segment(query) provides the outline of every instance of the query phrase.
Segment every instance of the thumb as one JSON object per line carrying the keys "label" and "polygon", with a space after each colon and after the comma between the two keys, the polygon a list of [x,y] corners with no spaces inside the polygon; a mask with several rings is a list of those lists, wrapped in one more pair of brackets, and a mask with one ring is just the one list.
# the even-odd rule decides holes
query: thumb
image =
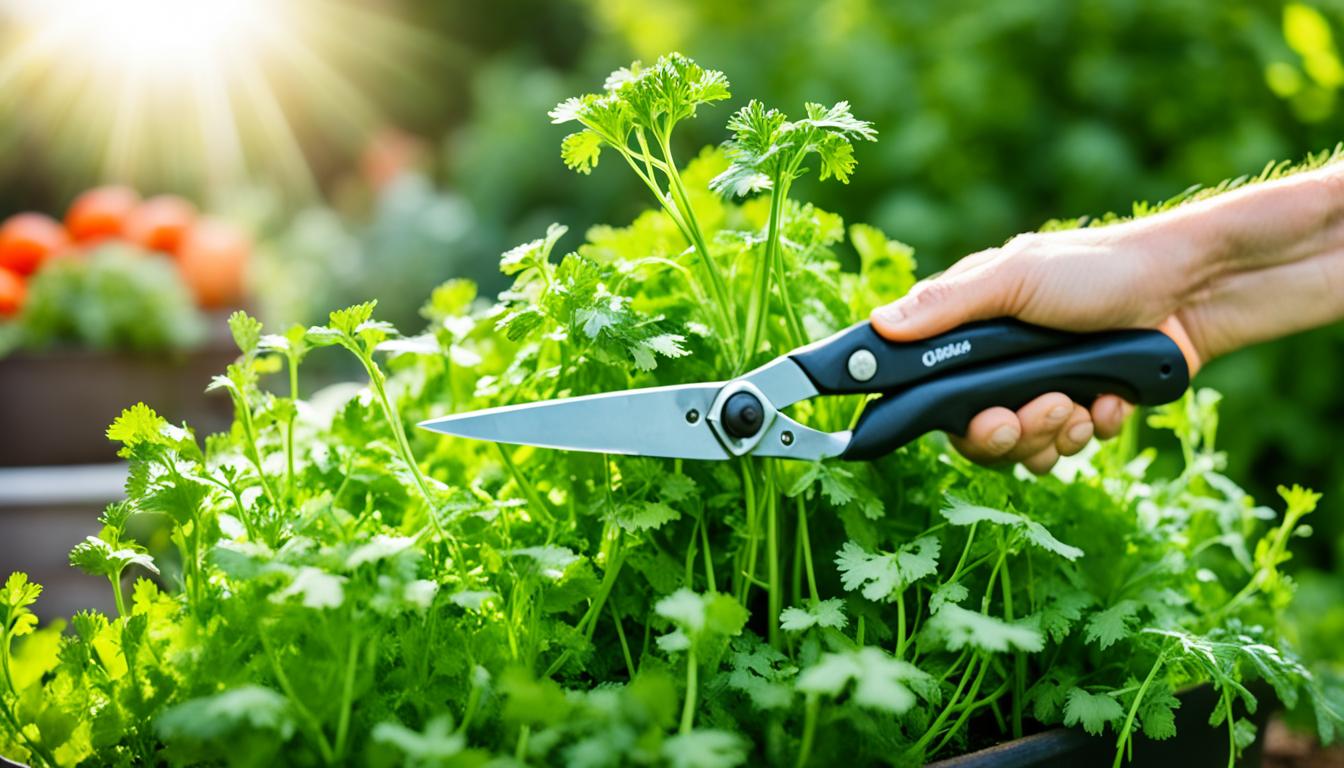
{"label": "thumb", "polygon": [[876,331],[884,337],[893,341],[911,341],[926,338],[952,329],[967,322],[1001,316],[1012,288],[991,262],[967,270],[948,273],[920,282],[905,296],[872,312],[871,321]]}

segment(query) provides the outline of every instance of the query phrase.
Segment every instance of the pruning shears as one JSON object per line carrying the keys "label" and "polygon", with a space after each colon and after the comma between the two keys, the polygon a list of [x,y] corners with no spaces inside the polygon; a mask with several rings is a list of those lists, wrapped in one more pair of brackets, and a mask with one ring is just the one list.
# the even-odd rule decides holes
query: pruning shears
{"label": "pruning shears", "polygon": [[[1143,329],[1072,333],[1038,327],[1009,318],[970,323],[936,337],[900,344],[881,337],[864,321],[821,341],[796,349],[730,381],[644,388],[464,412],[420,423],[423,428],[460,437],[569,450],[686,459],[722,460],[743,456],[814,460],[833,457],[860,461],[879,457],[933,429],[962,434],[975,414],[994,405],[1017,409],[1041,394],[1058,391],[1083,404],[1103,394],[1115,394],[1142,406],[1177,400],[1189,385],[1189,369],[1178,343],[1160,331]],[[819,395],[872,395],[851,431],[827,432],[805,426],[783,412],[786,407]]]}

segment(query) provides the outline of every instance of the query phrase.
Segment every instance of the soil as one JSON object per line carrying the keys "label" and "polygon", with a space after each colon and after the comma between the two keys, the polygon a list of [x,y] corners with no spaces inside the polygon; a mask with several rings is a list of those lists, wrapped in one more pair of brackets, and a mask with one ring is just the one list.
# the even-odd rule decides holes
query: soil
{"label": "soil", "polygon": [[1264,735],[1264,747],[1262,768],[1344,768],[1344,745],[1339,744],[1329,747],[1322,747],[1313,736],[1293,730],[1279,717],[1275,716],[1266,727]]}

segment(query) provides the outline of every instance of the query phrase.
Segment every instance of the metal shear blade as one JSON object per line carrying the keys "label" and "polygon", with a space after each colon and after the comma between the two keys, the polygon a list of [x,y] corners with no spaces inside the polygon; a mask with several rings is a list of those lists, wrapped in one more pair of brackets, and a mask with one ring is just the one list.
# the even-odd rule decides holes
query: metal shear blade
{"label": "metal shear blade", "polygon": [[[648,388],[501,407],[459,414],[422,422],[419,427],[451,435],[489,441],[571,450],[671,458],[722,460],[745,454],[814,460],[841,454],[848,442],[849,433],[826,433],[804,426],[780,412],[782,408],[817,394],[815,388],[802,370],[788,358],[781,358],[738,379],[722,382]],[[760,399],[764,414],[762,429],[748,441],[735,438],[722,427],[721,412],[728,395],[747,390]]]}

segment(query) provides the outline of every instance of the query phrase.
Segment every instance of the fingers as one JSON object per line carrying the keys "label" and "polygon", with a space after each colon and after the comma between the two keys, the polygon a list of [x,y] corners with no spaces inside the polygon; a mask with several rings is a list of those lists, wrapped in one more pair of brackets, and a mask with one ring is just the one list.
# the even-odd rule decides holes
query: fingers
{"label": "fingers", "polygon": [[1133,411],[1133,406],[1117,396],[1111,395],[1103,395],[1094,402],[1090,410],[1092,422],[1094,426],[1096,436],[1102,439],[1109,439],[1118,435],[1129,416]]}
{"label": "fingers", "polygon": [[[978,414],[971,422],[964,437],[952,436],[951,440],[958,451],[970,459],[979,463],[1020,462],[1034,473],[1041,474],[1049,471],[1061,456],[1071,456],[1082,450],[1098,430],[1093,420],[1093,412],[1074,403],[1062,393],[1050,393],[1034,399],[1015,413],[1005,408],[991,408]],[[1099,399],[1095,407],[1102,416],[1105,428],[1114,435],[1130,407],[1117,397]]]}
{"label": "fingers", "polygon": [[1089,410],[1079,405],[1075,404],[1072,409],[1072,413],[1058,432],[1054,444],[1059,456],[1071,456],[1082,450],[1092,438],[1094,433],[1094,427]]}
{"label": "fingers", "polygon": [[1017,414],[1006,408],[996,407],[985,410],[974,417],[968,426],[965,437],[949,436],[956,449],[965,456],[973,461],[984,464],[992,463],[1002,458],[1017,445],[1022,433],[1022,428]]}
{"label": "fingers", "polygon": [[1025,459],[1021,462],[1028,470],[1037,475],[1043,475],[1049,472],[1057,462],[1059,458],[1059,454],[1053,445]]}
{"label": "fingers", "polygon": [[[1050,393],[1041,396],[1019,409],[1017,414],[1022,427],[1023,436],[1017,445],[1004,456],[1009,460],[1026,463],[1028,459],[1034,459],[1039,454],[1052,455],[1044,465],[1047,471],[1059,457],[1056,445],[1061,431],[1075,411],[1073,402],[1063,393]],[[1036,459],[1033,465],[1040,466],[1046,459]]]}
{"label": "fingers", "polygon": [[907,295],[892,303],[875,309],[871,318],[874,327],[883,337],[897,341],[907,341],[925,338],[948,330],[967,322],[1005,315],[1019,286],[1010,272],[1002,267],[1005,262],[980,254],[967,258],[965,266],[958,264],[939,277],[919,283]]}

